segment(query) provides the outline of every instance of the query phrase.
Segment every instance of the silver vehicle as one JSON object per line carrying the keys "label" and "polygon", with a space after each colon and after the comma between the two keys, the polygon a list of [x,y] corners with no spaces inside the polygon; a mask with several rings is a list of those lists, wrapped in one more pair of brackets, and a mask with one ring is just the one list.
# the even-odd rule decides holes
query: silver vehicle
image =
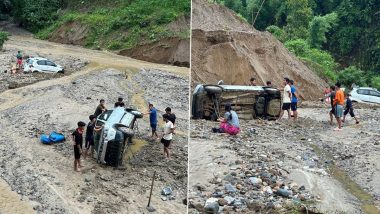
{"label": "silver vehicle", "polygon": [[223,114],[225,104],[229,102],[238,115],[242,119],[249,119],[258,118],[275,119],[279,116],[281,109],[281,95],[280,91],[274,88],[262,86],[227,85],[197,85],[193,92],[192,101],[192,115],[194,119],[202,119],[215,120]]}
{"label": "silver vehicle", "polygon": [[109,110],[99,115],[96,122],[96,126],[103,126],[102,130],[94,133],[94,158],[96,158],[99,163],[105,164],[116,167],[122,165],[123,159],[124,151],[128,145],[132,143],[132,138],[134,135],[134,131],[136,120],[143,117],[143,113],[130,109],[126,109],[122,107],[116,107],[115,109]]}
{"label": "silver vehicle", "polygon": [[367,102],[380,104],[380,92],[376,89],[368,87],[361,87],[357,88],[354,88],[350,93],[350,99],[354,102]]}
{"label": "silver vehicle", "polygon": [[28,58],[24,64],[24,71],[25,73],[32,72],[54,73],[64,73],[64,69],[62,66],[58,65],[51,61],[45,58],[37,57],[31,57],[33,58]]}

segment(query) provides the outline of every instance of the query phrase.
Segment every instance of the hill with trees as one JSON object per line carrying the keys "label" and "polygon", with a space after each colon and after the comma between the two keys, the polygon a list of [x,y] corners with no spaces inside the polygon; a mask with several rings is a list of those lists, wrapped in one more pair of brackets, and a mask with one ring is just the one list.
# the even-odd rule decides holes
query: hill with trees
{"label": "hill with trees", "polygon": [[217,3],[222,4],[235,11],[243,19],[260,31],[269,31],[282,42],[288,49],[294,53],[301,59],[314,71],[328,78],[331,82],[340,81],[345,85],[349,87],[353,83],[363,86],[371,86],[380,89],[380,1],[374,0],[361,1],[349,0],[339,0],[335,1],[329,0],[324,1],[316,0],[216,0]]}

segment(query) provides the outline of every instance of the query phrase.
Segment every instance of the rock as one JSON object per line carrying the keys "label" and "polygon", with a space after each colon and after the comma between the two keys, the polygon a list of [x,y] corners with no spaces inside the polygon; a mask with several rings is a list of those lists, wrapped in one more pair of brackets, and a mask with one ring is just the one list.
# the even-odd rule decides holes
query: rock
{"label": "rock", "polygon": [[219,191],[215,192],[211,195],[214,197],[218,198],[223,197],[224,193],[225,192]]}
{"label": "rock", "polygon": [[270,186],[266,186],[264,189],[264,190],[267,194],[272,195],[273,193],[273,191],[271,187]]}
{"label": "rock", "polygon": [[167,197],[163,196],[159,197],[163,200],[161,201],[167,201]]}
{"label": "rock", "polygon": [[206,202],[204,208],[206,213],[218,214],[219,210],[219,205],[218,200],[220,199],[214,198],[208,198]]}
{"label": "rock", "polygon": [[236,187],[236,188],[240,190],[241,188],[242,190],[242,185],[241,184],[237,184]]}
{"label": "rock", "polygon": [[228,201],[223,198],[220,198],[218,201],[219,205],[222,206],[228,205]]}
{"label": "rock", "polygon": [[195,187],[197,190],[201,191],[205,191],[206,189],[206,187],[200,184],[196,184]]}
{"label": "rock", "polygon": [[307,190],[306,189],[304,185],[303,185],[301,186],[300,186],[298,190],[301,191]]}
{"label": "rock", "polygon": [[85,177],[85,182],[91,182],[92,180],[92,178],[88,176]]}
{"label": "rock", "polygon": [[250,177],[249,180],[253,185],[258,185],[262,183],[262,180],[260,178],[254,177]]}
{"label": "rock", "polygon": [[172,190],[171,187],[165,187],[164,189],[163,187],[161,194],[165,196],[172,194]]}
{"label": "rock", "polygon": [[263,210],[264,206],[264,204],[260,201],[256,200],[252,200],[248,202],[247,201],[247,205],[248,209],[258,212]]}
{"label": "rock", "polygon": [[150,206],[146,208],[148,209],[147,210],[150,212],[155,212],[156,210],[156,209]]}
{"label": "rock", "polygon": [[275,193],[276,194],[283,197],[289,197],[290,194],[288,190],[284,189],[280,189],[282,188],[278,189]]}
{"label": "rock", "polygon": [[225,187],[226,191],[229,193],[235,193],[236,192],[236,188],[230,184],[226,184]]}
{"label": "rock", "polygon": [[231,205],[235,200],[235,198],[229,196],[225,196],[227,197],[224,197],[224,199],[227,203],[227,205]]}

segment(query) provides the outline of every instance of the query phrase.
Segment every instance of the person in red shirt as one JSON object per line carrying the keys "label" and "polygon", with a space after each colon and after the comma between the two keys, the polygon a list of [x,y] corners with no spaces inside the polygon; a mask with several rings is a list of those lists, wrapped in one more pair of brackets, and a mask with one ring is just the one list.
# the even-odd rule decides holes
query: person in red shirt
{"label": "person in red shirt", "polygon": [[340,89],[341,85],[338,81],[335,86],[335,90],[336,92],[333,104],[334,106],[335,111],[335,115],[338,125],[338,127],[333,130],[337,131],[341,131],[342,129],[342,123],[341,119],[343,116],[344,95],[343,91]]}

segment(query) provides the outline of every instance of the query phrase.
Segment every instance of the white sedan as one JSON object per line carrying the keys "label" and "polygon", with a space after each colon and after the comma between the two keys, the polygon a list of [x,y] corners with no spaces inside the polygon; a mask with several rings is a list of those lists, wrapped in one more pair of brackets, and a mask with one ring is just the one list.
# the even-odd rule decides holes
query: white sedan
{"label": "white sedan", "polygon": [[64,73],[64,68],[61,66],[56,64],[48,59],[35,57],[36,58],[28,58],[24,64],[24,72],[35,72],[54,73]]}
{"label": "white sedan", "polygon": [[350,96],[351,100],[354,102],[367,102],[380,104],[380,93],[377,89],[368,87],[358,87],[360,88],[355,88],[351,91]]}

